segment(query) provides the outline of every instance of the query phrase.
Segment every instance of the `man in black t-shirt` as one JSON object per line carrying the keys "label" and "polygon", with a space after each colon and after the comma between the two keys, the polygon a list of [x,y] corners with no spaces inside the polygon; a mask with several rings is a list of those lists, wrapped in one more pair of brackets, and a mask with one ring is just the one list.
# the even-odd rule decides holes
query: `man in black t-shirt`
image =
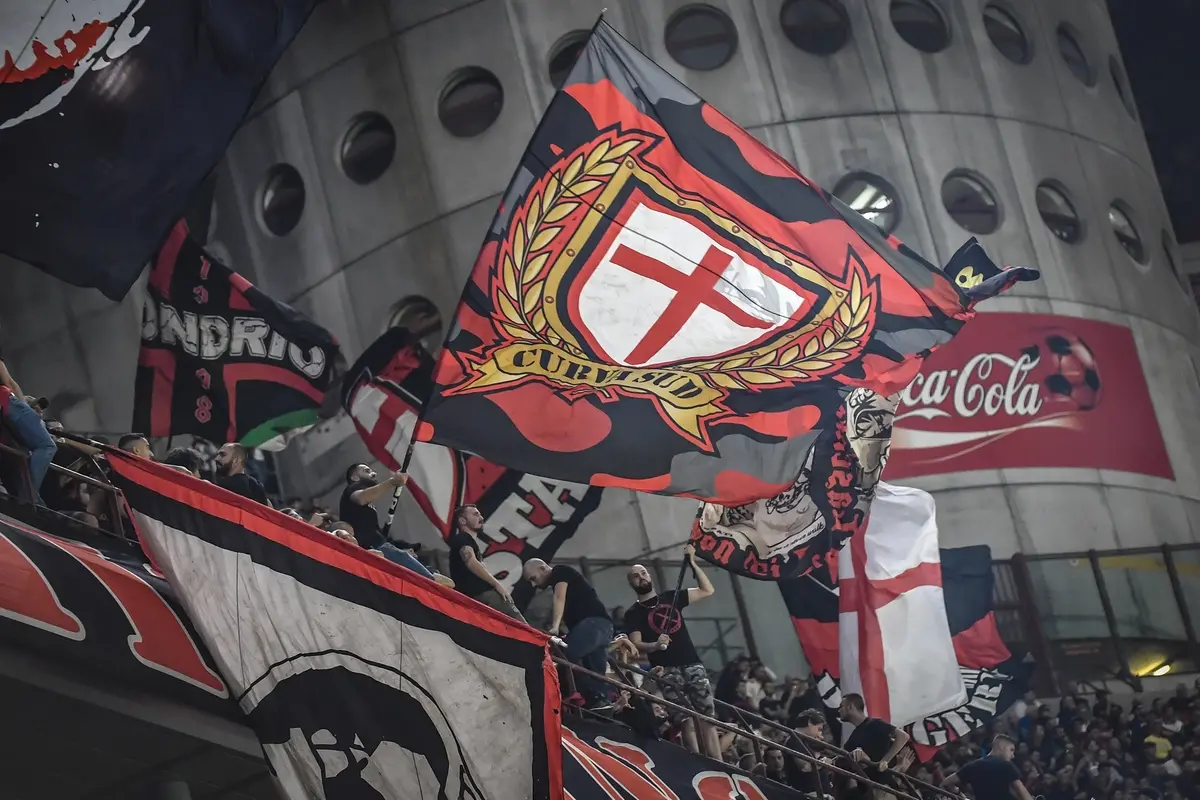
{"label": "man in black t-shirt", "polygon": [[[892,761],[908,742],[910,738],[906,732],[880,719],[866,716],[864,697],[858,694],[850,693],[843,695],[840,711],[842,720],[856,727],[843,745],[854,760],[861,765],[866,776],[872,780],[888,785],[889,780],[885,774],[890,768]],[[855,793],[859,796],[870,796],[865,790]]]}
{"label": "man in black t-shirt", "polygon": [[412,546],[405,542],[392,543],[380,524],[378,514],[372,504],[383,498],[387,497],[407,482],[408,476],[403,473],[396,473],[379,482],[377,473],[366,464],[358,463],[348,468],[345,476],[347,484],[340,498],[339,517],[353,529],[353,535],[361,547],[374,551],[397,564],[430,579],[438,581],[438,577],[417,560]]}
{"label": "man in black t-shirt", "polygon": [[447,542],[449,547],[450,577],[455,582],[457,590],[477,601],[522,622],[526,621],[514,602],[507,587],[491,574],[483,562],[478,536],[482,534],[485,520],[478,508],[470,503],[455,509],[453,518],[455,529]]}
{"label": "man in black t-shirt", "polygon": [[[630,639],[641,652],[647,653],[651,666],[663,668],[662,679],[658,684],[665,700],[709,716],[715,713],[712,689],[706,668],[700,661],[683,618],[683,609],[713,594],[715,588],[695,560],[693,546],[686,545],[683,552],[700,586],[680,591],[656,592],[649,572],[643,565],[633,565],[626,578],[637,595],[637,602],[626,611],[625,623]],[[698,735],[692,717],[672,709],[667,709],[672,722],[680,727],[685,744],[692,751],[720,761],[721,753],[717,730],[703,723]]]}
{"label": "man in black t-shirt", "polygon": [[[552,568],[542,559],[534,558],[525,563],[523,574],[536,588],[553,587],[553,604],[552,619],[548,629],[550,635],[559,635],[564,624],[568,630],[564,637],[567,647],[567,657],[571,662],[603,676],[606,672],[608,647],[613,638],[613,625],[610,615],[594,589],[578,571],[568,566],[560,565]],[[577,675],[576,684],[588,707],[594,710],[609,707],[607,685],[586,675]]]}
{"label": "man in black t-shirt", "polygon": [[266,506],[271,506],[261,482],[246,472],[246,466],[249,456],[248,450],[242,445],[235,443],[226,443],[219,450],[214,460],[215,470],[215,484],[234,493]]}
{"label": "man in black t-shirt", "polygon": [[1013,762],[1016,745],[1012,739],[1004,735],[998,735],[993,739],[991,751],[988,756],[967,764],[956,773],[947,777],[941,784],[946,789],[961,784],[969,785],[976,800],[1010,800],[1015,797],[1021,800],[1032,800],[1031,795],[1022,782],[1020,771]]}

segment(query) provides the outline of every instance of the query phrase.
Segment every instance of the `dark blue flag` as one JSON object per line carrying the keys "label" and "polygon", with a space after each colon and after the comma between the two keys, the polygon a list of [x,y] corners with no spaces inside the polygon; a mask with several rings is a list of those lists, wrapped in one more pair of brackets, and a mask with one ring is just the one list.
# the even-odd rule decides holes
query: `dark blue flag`
{"label": "dark blue flag", "polygon": [[0,4],[0,243],[0,251],[76,286],[96,288],[113,300],[122,298],[187,205],[188,199],[222,155],[271,68],[305,22],[316,0],[51,0],[10,0]]}

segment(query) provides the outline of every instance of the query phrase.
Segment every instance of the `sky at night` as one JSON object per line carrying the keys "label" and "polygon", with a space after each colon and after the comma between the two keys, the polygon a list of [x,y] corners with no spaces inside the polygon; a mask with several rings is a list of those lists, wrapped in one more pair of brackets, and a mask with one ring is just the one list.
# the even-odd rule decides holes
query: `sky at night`
{"label": "sky at night", "polygon": [[1178,240],[1183,243],[1200,241],[1200,136],[1198,132],[1197,83],[1200,78],[1200,0],[1108,0],[1111,14],[1129,79]]}

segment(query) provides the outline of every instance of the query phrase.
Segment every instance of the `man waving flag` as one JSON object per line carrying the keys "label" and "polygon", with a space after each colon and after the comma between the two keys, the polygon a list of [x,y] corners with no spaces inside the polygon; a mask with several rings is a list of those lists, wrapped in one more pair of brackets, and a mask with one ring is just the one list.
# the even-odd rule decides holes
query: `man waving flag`
{"label": "man waving flag", "polygon": [[418,438],[474,453],[510,467],[565,480],[737,504],[777,495],[791,485],[818,437],[838,426],[846,395],[858,388],[888,397],[911,381],[924,354],[949,340],[972,315],[973,303],[1037,272],[997,269],[974,240],[961,248],[944,271],[883,234],[670,76],[601,21],[527,147],[492,225],[462,297],[455,330],[442,351]]}

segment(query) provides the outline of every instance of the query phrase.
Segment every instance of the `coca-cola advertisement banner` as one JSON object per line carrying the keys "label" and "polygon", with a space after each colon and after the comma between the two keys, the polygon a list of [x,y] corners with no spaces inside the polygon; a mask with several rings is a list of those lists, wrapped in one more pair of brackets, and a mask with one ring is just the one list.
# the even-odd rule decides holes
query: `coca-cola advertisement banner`
{"label": "coca-cola advertisement banner", "polygon": [[1174,477],[1131,331],[1124,326],[1073,317],[1014,313],[984,313],[965,326],[951,343],[931,354],[920,373],[901,395],[886,474],[888,480],[972,470],[1027,468],[1084,468],[1120,471],[1170,479]]}

